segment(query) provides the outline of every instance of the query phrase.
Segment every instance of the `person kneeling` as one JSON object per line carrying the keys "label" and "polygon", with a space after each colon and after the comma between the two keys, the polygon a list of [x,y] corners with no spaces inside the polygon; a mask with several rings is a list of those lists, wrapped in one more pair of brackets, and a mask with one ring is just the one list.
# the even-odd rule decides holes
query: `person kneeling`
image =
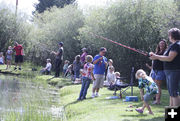
{"label": "person kneeling", "polygon": [[51,63],[51,59],[47,59],[47,63],[45,68],[43,68],[40,72],[43,74],[50,75],[51,71],[52,64]]}
{"label": "person kneeling", "polygon": [[82,77],[82,84],[80,94],[78,100],[82,100],[86,99],[87,90],[88,90],[91,80],[95,80],[93,73],[94,64],[93,66],[92,62],[93,58],[91,55],[87,55],[86,58],[86,64],[84,66],[83,70],[81,71]]}
{"label": "person kneeling", "polygon": [[[148,101],[154,97],[158,92],[158,88],[156,84],[152,79],[151,77],[147,76],[146,72],[144,70],[140,69],[136,72],[136,77],[138,80],[138,84],[139,84],[138,86],[140,89],[141,100],[144,102],[143,107],[141,109],[137,109],[135,110],[139,113],[143,113],[145,108],[147,108],[149,112],[149,114],[152,114],[153,116],[153,113],[151,109],[149,103],[148,105]],[[147,89],[146,90],[146,94],[144,96],[144,92],[143,88]]]}

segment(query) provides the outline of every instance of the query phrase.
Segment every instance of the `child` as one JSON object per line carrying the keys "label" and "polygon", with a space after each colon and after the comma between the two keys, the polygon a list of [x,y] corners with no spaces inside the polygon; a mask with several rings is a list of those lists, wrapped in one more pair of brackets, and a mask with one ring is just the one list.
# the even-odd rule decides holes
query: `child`
{"label": "child", "polygon": [[6,53],[7,65],[6,69],[8,69],[10,67],[11,69],[11,64],[13,51],[11,46],[9,46],[7,52]]}
{"label": "child", "polygon": [[73,65],[74,75],[75,83],[79,83],[80,79],[79,80],[81,66],[80,57],[80,55],[77,55],[75,58],[74,63],[73,61]]}
{"label": "child", "polygon": [[115,83],[115,77],[114,68],[115,67],[111,66],[107,69],[109,69],[109,71],[106,78],[108,80],[104,82],[104,86],[110,86],[114,81]]}
{"label": "child", "polygon": [[116,86],[123,84],[123,83],[120,78],[120,73],[119,72],[115,72],[115,74],[114,72],[115,78],[113,82],[111,82],[110,87],[107,89],[114,90]]}
{"label": "child", "polygon": [[51,63],[51,59],[47,59],[47,62],[46,67],[41,70],[41,73],[44,74],[49,75],[51,72],[52,64]]}
{"label": "child", "polygon": [[66,60],[64,61],[63,72],[64,77],[65,75],[65,74],[68,68],[69,62],[70,61]]}
{"label": "child", "polygon": [[65,77],[69,76],[67,75],[70,74],[71,76],[71,80],[74,81],[74,75],[73,64],[70,64],[68,67],[68,68],[65,73]]}
{"label": "child", "polygon": [[[148,77],[145,71],[141,69],[139,69],[136,73],[136,77],[138,80],[140,91],[141,99],[142,99],[144,103],[142,108],[140,109],[136,109],[137,112],[142,113],[143,113],[144,109],[147,108],[149,112],[149,114],[153,115],[153,113],[151,109],[149,104],[148,103],[149,100],[155,96],[158,92],[158,88],[156,84],[152,79],[151,77]],[[144,92],[143,88],[147,89],[146,90],[146,94],[144,96]]]}
{"label": "child", "polygon": [[0,65],[3,65],[5,61],[3,54],[3,52],[0,52]]}
{"label": "child", "polygon": [[86,59],[86,64],[84,66],[83,70],[81,71],[82,77],[82,84],[80,94],[78,100],[82,100],[86,99],[87,90],[88,90],[91,80],[95,80],[93,73],[93,69],[94,65],[92,63],[93,57],[91,55],[87,55],[85,61]]}

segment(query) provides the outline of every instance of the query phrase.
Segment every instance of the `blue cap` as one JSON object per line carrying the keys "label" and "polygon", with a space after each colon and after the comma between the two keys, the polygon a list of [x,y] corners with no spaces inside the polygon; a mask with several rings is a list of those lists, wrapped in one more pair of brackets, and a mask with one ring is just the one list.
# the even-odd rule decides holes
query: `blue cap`
{"label": "blue cap", "polygon": [[63,42],[59,42],[59,45],[63,46]]}

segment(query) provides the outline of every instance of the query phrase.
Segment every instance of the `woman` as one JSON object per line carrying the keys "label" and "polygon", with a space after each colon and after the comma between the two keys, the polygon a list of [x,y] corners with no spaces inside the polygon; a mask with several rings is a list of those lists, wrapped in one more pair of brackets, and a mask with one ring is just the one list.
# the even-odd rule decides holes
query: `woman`
{"label": "woman", "polygon": [[[161,94],[161,86],[162,82],[166,80],[165,74],[163,70],[164,70],[163,67],[163,62],[159,60],[153,60],[152,63],[152,67],[149,67],[152,69],[151,74],[151,76],[155,83],[157,84],[158,88],[158,94],[156,96],[156,101],[153,102],[153,104],[160,104]],[[159,55],[163,55],[166,49],[167,49],[167,45],[165,40],[161,40],[157,46],[155,54]],[[148,65],[147,65],[148,67],[150,66]]]}
{"label": "woman", "polygon": [[167,50],[164,54],[165,55],[158,55],[154,53],[151,52],[150,55],[150,59],[155,60],[159,60],[164,62],[164,69],[166,77],[168,90],[170,95],[170,106],[179,106],[180,104],[179,92],[180,74],[180,30],[176,28],[173,28],[168,31],[168,33],[169,39],[172,44],[169,46]]}

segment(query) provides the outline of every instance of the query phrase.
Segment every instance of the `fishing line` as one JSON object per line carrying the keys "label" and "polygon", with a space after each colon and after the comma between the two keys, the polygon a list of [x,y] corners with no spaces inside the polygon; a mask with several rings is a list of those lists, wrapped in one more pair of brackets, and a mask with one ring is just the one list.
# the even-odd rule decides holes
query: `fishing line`
{"label": "fishing line", "polygon": [[130,47],[118,42],[112,40],[99,35],[95,34],[91,32],[90,33],[91,35],[97,38],[101,38],[102,39],[110,42],[121,46],[128,49],[143,55],[146,56],[150,57],[149,56],[149,53],[147,52],[145,52],[139,49],[137,49]]}

